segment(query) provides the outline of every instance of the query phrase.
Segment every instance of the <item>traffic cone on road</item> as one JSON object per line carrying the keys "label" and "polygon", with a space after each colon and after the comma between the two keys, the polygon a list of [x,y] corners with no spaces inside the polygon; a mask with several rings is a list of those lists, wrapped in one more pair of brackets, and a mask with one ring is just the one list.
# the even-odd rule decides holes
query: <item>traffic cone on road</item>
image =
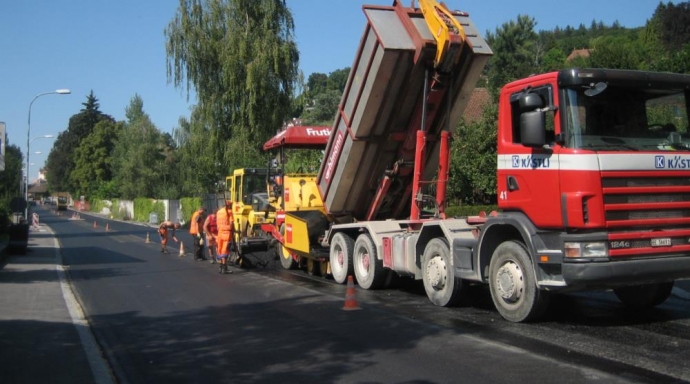
{"label": "traffic cone on road", "polygon": [[362,309],[358,305],[355,295],[356,291],[354,285],[353,276],[348,276],[346,293],[345,302],[343,310],[357,310]]}
{"label": "traffic cone on road", "polygon": [[96,229],[97,227],[97,223],[98,222],[94,221],[93,228]]}
{"label": "traffic cone on road", "polygon": [[180,241],[180,246],[179,257],[184,257],[185,255],[184,249],[184,245],[182,241]]}
{"label": "traffic cone on road", "polygon": [[146,242],[147,244],[150,243],[150,239],[149,234],[147,231],[146,238]]}
{"label": "traffic cone on road", "polygon": [[107,233],[109,230],[109,223],[107,223],[106,226],[106,228],[105,229]]}

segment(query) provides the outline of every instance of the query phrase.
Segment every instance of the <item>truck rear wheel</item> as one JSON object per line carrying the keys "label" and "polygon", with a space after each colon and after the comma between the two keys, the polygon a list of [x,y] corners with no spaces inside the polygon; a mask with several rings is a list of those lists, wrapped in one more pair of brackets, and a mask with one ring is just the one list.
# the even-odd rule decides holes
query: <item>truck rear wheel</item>
{"label": "truck rear wheel", "polygon": [[455,278],[453,267],[451,263],[449,244],[443,239],[437,238],[430,241],[425,248],[422,258],[422,273],[424,288],[429,299],[434,305],[444,307],[457,305],[463,297],[467,291],[467,284],[463,279]]}
{"label": "truck rear wheel", "polygon": [[378,259],[375,246],[371,238],[368,234],[361,234],[357,239],[354,246],[353,261],[355,276],[360,287],[364,289],[376,289],[381,288],[386,278],[386,272],[384,269],[382,260]]}
{"label": "truck rear wheel", "polygon": [[536,284],[536,280],[532,268],[532,262],[523,244],[516,241],[506,241],[498,246],[494,252],[490,264],[489,283],[492,299],[498,311],[502,317],[511,322],[527,322],[536,319],[544,313],[549,301],[548,292],[539,290]]}
{"label": "truck rear wheel", "polygon": [[334,235],[331,241],[330,248],[330,256],[329,254],[332,276],[337,283],[343,284],[347,281],[347,276],[352,273],[353,268],[352,263],[352,258],[354,246],[354,240],[348,235],[339,232]]}
{"label": "truck rear wheel", "polygon": [[642,309],[654,307],[664,302],[671,294],[674,285],[674,281],[661,283],[640,285],[636,286],[624,287],[613,289],[614,292],[620,301],[627,306],[638,309]]}
{"label": "truck rear wheel", "polygon": [[[290,253],[281,243],[277,243],[276,249],[276,253],[280,261],[282,267],[287,270],[296,269],[297,264]],[[280,227],[280,233],[284,239],[285,233],[285,224],[283,223]]]}

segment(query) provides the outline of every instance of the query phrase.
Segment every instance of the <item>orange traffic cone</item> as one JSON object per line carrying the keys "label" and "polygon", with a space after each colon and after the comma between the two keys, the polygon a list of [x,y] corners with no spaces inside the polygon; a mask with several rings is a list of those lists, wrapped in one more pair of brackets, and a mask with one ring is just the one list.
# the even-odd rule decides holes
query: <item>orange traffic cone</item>
{"label": "orange traffic cone", "polygon": [[96,229],[97,227],[97,223],[98,222],[94,221],[93,228]]}
{"label": "orange traffic cone", "polygon": [[362,309],[358,305],[355,295],[355,289],[354,285],[353,276],[348,276],[346,293],[345,302],[343,310],[357,310]]}
{"label": "orange traffic cone", "polygon": [[180,242],[180,246],[179,257],[184,257],[185,255],[183,242],[181,240]]}
{"label": "orange traffic cone", "polygon": [[146,238],[146,242],[147,244],[150,243],[150,239],[149,234],[147,231]]}

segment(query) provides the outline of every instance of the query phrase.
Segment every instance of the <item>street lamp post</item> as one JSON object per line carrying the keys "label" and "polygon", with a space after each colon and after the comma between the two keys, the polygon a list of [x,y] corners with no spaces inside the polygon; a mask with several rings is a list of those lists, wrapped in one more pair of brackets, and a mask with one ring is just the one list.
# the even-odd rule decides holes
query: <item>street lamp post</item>
{"label": "street lamp post", "polygon": [[[33,104],[35,100],[42,96],[52,94],[69,94],[72,92],[68,89],[59,89],[57,90],[43,93],[39,94],[33,98],[30,104],[28,114],[28,122],[27,139],[26,178],[25,199],[26,203],[25,214],[25,218],[28,223],[28,200],[29,178],[29,171],[30,143],[33,141],[30,139],[31,125],[31,109]],[[51,135],[46,135],[35,138],[34,140],[41,138],[48,138],[53,136]]]}

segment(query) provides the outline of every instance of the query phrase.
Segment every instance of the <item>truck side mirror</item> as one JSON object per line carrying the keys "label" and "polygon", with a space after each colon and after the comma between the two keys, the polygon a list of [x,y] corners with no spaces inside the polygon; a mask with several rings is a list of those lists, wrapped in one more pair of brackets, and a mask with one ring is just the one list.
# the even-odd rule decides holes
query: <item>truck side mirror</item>
{"label": "truck side mirror", "polygon": [[529,112],[533,111],[537,109],[543,108],[544,104],[543,100],[538,94],[532,93],[526,93],[519,98],[519,106],[521,112]]}
{"label": "truck side mirror", "polygon": [[520,116],[520,131],[521,143],[526,146],[533,147],[543,147],[545,143],[545,113],[541,111],[533,111],[531,112],[523,112]]}
{"label": "truck side mirror", "polygon": [[520,119],[520,140],[523,145],[531,147],[542,147],[545,143],[545,114],[542,109],[544,106],[544,102],[541,96],[535,93],[526,93],[519,97]]}

